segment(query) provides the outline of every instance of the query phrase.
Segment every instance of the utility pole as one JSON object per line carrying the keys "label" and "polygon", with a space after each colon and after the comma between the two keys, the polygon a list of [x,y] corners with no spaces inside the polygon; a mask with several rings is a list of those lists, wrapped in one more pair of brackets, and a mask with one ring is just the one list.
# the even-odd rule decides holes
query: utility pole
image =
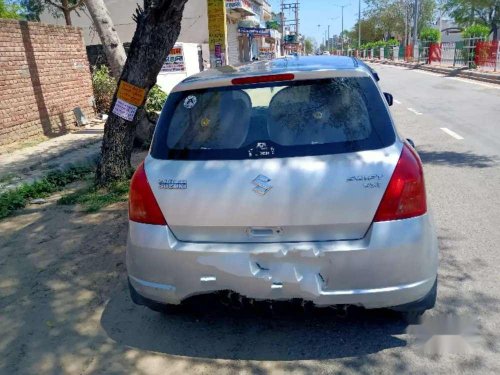
{"label": "utility pole", "polygon": [[361,22],[360,24],[361,16],[361,0],[359,0],[358,5],[358,50],[360,49],[361,43]]}
{"label": "utility pole", "polygon": [[[281,9],[282,17],[283,21],[282,22],[284,30],[288,28],[290,35],[295,34],[295,40],[292,44],[297,44],[297,52],[300,48],[299,29],[300,22],[299,17],[299,13],[300,5],[299,0],[291,1],[293,0],[284,1],[286,0],[281,0]],[[291,12],[293,15],[290,20],[284,16],[285,10],[289,10],[289,16]]]}
{"label": "utility pole", "polygon": [[[333,49],[334,47],[332,40],[330,38],[330,34],[329,37],[330,49]],[[330,18],[331,21],[334,21],[340,17],[333,17],[335,18]],[[332,27],[333,29],[333,25],[332,23]]]}
{"label": "utility pole", "polygon": [[327,42],[328,50],[330,53],[331,48],[330,47],[330,25],[328,25],[328,37]]}
{"label": "utility pole", "polygon": [[[320,34],[320,30],[321,26],[320,24],[317,25],[318,29],[318,33]],[[317,48],[320,50],[321,50],[321,48]]]}
{"label": "utility pole", "polygon": [[413,39],[414,47],[417,46],[418,38],[417,26],[418,24],[418,0],[415,0],[414,7],[414,22]]}

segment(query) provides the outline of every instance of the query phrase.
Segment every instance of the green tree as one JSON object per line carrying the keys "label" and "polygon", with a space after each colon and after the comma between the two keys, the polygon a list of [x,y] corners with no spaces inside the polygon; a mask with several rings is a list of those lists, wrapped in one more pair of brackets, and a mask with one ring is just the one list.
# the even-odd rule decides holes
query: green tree
{"label": "green tree", "polygon": [[40,22],[40,14],[43,12],[45,4],[42,0],[20,0],[20,3],[23,9],[23,16],[26,20],[31,21],[35,21]]}
{"label": "green tree", "polygon": [[493,34],[493,39],[497,41],[499,37],[498,32],[500,21],[500,0],[448,0],[445,5],[445,8],[450,16],[461,26],[469,26],[477,23],[488,26],[490,29],[490,34]]}
{"label": "green tree", "polygon": [[[361,19],[360,24],[361,22],[361,44],[372,42],[383,39],[384,37],[384,31],[378,25],[374,17],[370,17],[365,19]],[[358,37],[358,23],[356,23],[352,29],[347,34],[350,39],[357,41]]]}
{"label": "green tree", "polygon": [[[374,22],[377,28],[383,32],[384,40],[394,37],[404,41],[407,45],[410,41],[412,33],[414,9],[414,0],[366,0],[367,8],[365,12],[365,18],[370,19]],[[436,0],[419,0],[418,22],[417,27],[419,30],[432,24],[436,7]],[[362,29],[362,40],[363,38],[363,27]]]}
{"label": "green tree", "polygon": [[25,18],[34,21],[40,21],[40,15],[46,8],[55,18],[64,17],[65,19],[66,25],[72,25],[71,17],[71,13],[80,9],[83,9],[84,5],[84,0],[19,0],[25,11]]}
{"label": "green tree", "polygon": [[478,24],[474,24],[465,28],[462,33],[463,38],[471,38],[478,37],[487,38],[490,33],[490,28],[487,26]]}
{"label": "green tree", "polygon": [[21,11],[21,6],[13,2],[5,0],[0,0],[0,18],[14,19],[18,19],[22,18]]}
{"label": "green tree", "polygon": [[420,36],[421,40],[430,42],[435,43],[436,43],[440,42],[441,38],[441,34],[439,30],[435,28],[424,27],[420,32]]}
{"label": "green tree", "polygon": [[314,51],[314,45],[315,43],[313,39],[309,37],[307,38],[306,38],[304,43],[305,49],[305,53],[308,54],[312,54]]}

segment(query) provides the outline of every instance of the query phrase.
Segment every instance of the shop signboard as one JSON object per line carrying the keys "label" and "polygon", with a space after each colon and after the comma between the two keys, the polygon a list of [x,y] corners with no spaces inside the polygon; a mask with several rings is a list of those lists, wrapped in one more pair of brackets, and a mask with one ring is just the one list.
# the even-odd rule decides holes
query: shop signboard
{"label": "shop signboard", "polygon": [[275,58],[275,54],[271,47],[260,47],[259,50],[259,59],[262,60],[270,60],[274,58]]}
{"label": "shop signboard", "polygon": [[185,67],[185,63],[183,49],[183,45],[175,45],[171,50],[167,57],[165,62],[161,69],[160,73],[181,72],[185,72],[186,68]]}
{"label": "shop signboard", "polygon": [[270,29],[261,28],[249,27],[239,27],[238,30],[239,33],[242,34],[254,37],[269,37],[271,36]]}
{"label": "shop signboard", "polygon": [[242,9],[248,12],[253,13],[254,13],[252,2],[249,0],[226,0],[226,8],[231,10],[236,9]]}

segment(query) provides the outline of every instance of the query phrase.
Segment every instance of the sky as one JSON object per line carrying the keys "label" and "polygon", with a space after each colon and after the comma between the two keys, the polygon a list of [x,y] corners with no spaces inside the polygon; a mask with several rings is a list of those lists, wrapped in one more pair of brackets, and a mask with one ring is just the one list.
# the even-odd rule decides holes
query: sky
{"label": "sky", "polygon": [[[330,36],[335,34],[339,35],[342,29],[341,24],[341,9],[338,5],[347,5],[344,9],[344,30],[351,30],[357,20],[358,8],[358,0],[299,0],[300,4],[299,17],[300,19],[299,32],[307,37],[312,37],[320,45],[327,29],[330,24]],[[281,0],[270,0],[273,12],[279,12],[280,8]],[[361,1],[361,9],[363,13],[364,5]],[[291,2],[295,0],[285,0]],[[317,25],[321,25],[319,29]]]}

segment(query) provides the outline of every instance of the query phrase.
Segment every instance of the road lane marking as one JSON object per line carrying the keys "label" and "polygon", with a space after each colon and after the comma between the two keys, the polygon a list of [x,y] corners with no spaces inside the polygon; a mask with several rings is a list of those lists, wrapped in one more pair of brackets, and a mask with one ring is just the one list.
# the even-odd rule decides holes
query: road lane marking
{"label": "road lane marking", "polygon": [[424,113],[419,112],[416,110],[412,108],[408,108],[410,107],[406,108],[411,112],[417,115],[421,115]]}
{"label": "road lane marking", "polygon": [[458,140],[463,140],[464,138],[455,132],[447,128],[440,128],[441,130],[454,138]]}
{"label": "road lane marking", "polygon": [[403,104],[399,101],[395,99],[393,100],[394,102],[395,103],[399,105]]}

